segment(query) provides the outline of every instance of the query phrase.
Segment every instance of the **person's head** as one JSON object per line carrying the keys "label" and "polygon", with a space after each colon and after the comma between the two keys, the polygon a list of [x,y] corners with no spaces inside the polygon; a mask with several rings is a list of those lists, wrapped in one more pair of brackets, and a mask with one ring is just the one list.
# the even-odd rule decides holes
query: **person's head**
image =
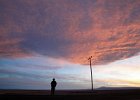
{"label": "person's head", "polygon": [[55,78],[53,78],[53,81],[55,81]]}

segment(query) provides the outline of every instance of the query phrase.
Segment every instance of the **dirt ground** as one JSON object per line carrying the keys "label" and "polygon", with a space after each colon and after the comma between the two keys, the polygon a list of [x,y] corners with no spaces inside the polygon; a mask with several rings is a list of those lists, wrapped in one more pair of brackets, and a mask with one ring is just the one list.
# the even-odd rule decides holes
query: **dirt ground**
{"label": "dirt ground", "polygon": [[25,100],[31,99],[38,100],[60,100],[58,99],[63,100],[69,100],[67,99],[74,100],[140,100],[140,90],[98,90],[94,91],[82,90],[76,90],[78,91],[73,90],[69,91],[71,90],[58,90],[56,91],[54,96],[50,95],[50,91],[48,90],[0,90],[0,100],[8,99],[9,100],[16,100],[14,99],[22,100],[20,99]]}

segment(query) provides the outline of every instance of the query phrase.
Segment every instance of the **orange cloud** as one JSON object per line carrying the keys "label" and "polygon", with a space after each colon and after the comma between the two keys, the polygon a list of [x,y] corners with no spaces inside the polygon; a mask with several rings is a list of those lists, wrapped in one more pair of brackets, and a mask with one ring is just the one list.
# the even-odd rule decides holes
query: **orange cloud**
{"label": "orange cloud", "polygon": [[[140,8],[135,8],[140,4],[139,0],[132,3],[131,4],[129,0],[124,2],[118,1],[120,0],[113,2],[112,0],[108,1],[101,1],[100,0],[95,4],[95,8],[94,6],[90,6],[88,10],[89,17],[92,22],[90,29],[87,30],[79,29],[78,24],[70,24],[75,28],[70,29],[70,33],[69,31],[67,35],[66,33],[66,38],[74,42],[73,44],[68,46],[68,51],[70,55],[68,56],[70,61],[83,64],[87,63],[87,58],[92,55],[94,57],[93,60],[93,64],[103,64],[111,62],[122,59],[127,59],[125,58],[131,57],[137,54],[140,50],[140,34],[139,36],[140,30],[140,23],[135,21],[136,19],[131,18],[132,14],[137,13],[139,12],[133,12],[136,10],[140,10]],[[82,22],[81,21],[80,19],[79,22],[75,21],[78,23]],[[129,20],[130,20],[132,21],[130,23]],[[87,20],[89,19],[84,19]],[[128,22],[126,23],[127,20]]]}

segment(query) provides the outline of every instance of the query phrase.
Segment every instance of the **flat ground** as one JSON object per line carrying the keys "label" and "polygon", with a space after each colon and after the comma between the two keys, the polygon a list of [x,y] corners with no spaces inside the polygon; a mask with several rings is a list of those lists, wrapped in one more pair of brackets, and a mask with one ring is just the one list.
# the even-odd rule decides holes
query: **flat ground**
{"label": "flat ground", "polygon": [[[93,91],[85,90],[57,90],[54,96],[52,96],[50,95],[50,91],[48,90],[0,90],[0,100],[6,99],[10,100],[14,100],[16,99],[21,100],[19,99],[26,100],[31,99],[44,100],[42,99],[51,100],[53,99],[58,100],[64,100],[68,99],[75,100],[140,100],[140,90],[134,90],[130,89],[132,90],[96,90],[92,92]],[[1,99],[2,98],[4,99]]]}

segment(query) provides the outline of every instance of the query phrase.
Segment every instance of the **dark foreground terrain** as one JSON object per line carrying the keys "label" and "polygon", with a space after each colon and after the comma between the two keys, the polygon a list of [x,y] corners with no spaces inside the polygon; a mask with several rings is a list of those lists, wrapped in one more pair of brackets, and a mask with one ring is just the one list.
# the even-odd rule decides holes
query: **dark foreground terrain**
{"label": "dark foreground terrain", "polygon": [[67,99],[74,100],[140,100],[140,90],[96,90],[92,92],[93,91],[85,90],[76,90],[78,91],[70,90],[72,91],[64,90],[59,90],[55,92],[57,93],[53,96],[50,95],[50,91],[48,90],[0,90],[0,100],[6,100],[4,99],[11,100],[16,100],[14,99],[21,100],[32,100],[30,99],[37,100],[69,100]]}

